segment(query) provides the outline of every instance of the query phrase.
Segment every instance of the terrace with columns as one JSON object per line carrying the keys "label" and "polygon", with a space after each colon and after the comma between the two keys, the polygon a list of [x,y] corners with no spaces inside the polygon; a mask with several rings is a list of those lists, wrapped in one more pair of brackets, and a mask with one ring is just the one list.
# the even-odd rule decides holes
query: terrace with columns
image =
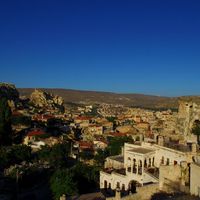
{"label": "terrace with columns", "polygon": [[159,183],[159,167],[162,165],[180,165],[181,161],[185,161],[188,163],[192,163],[192,158],[196,153],[194,149],[192,150],[184,149],[174,149],[164,146],[162,137],[157,144],[148,143],[142,142],[140,145],[134,144],[125,143],[122,149],[122,154],[117,156],[112,156],[107,158],[105,163],[104,168],[100,173],[100,189],[107,188],[114,190],[118,187],[123,191],[131,190],[132,188],[137,186],[141,186],[152,183]]}
{"label": "terrace with columns", "polygon": [[156,150],[151,148],[147,148],[136,145],[125,143],[123,150],[122,155],[109,157],[106,160],[105,165],[105,169],[100,172],[100,188],[107,188],[114,189],[118,187],[122,190],[133,190],[133,187],[141,186],[148,183],[158,183],[158,176],[157,170],[154,165],[155,155]]}

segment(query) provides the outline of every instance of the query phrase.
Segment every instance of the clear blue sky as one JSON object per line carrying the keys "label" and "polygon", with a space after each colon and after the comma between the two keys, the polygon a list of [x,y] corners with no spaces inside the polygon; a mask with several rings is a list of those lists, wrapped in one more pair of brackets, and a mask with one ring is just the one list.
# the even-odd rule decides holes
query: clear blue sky
{"label": "clear blue sky", "polygon": [[0,5],[0,81],[13,83],[18,87],[45,87],[93,90],[150,94],[170,96],[187,95],[200,95],[200,0],[91,0],[5,0],[1,0]]}

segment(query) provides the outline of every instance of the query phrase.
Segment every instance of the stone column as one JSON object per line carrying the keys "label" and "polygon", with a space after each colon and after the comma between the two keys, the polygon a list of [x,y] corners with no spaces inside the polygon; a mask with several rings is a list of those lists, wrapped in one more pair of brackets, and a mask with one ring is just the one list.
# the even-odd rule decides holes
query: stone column
{"label": "stone column", "polygon": [[121,195],[120,188],[117,187],[115,193],[115,200],[121,200]]}
{"label": "stone column", "polygon": [[144,172],[144,160],[142,160],[142,175]]}
{"label": "stone column", "polygon": [[126,166],[126,174],[128,171],[128,163]]}
{"label": "stone column", "polygon": [[133,160],[131,160],[131,173],[133,173],[133,170],[134,164]]}
{"label": "stone column", "polygon": [[148,169],[149,165],[149,159],[150,158],[146,159],[147,167]]}
{"label": "stone column", "polygon": [[136,164],[136,173],[138,176],[139,163],[137,159]]}

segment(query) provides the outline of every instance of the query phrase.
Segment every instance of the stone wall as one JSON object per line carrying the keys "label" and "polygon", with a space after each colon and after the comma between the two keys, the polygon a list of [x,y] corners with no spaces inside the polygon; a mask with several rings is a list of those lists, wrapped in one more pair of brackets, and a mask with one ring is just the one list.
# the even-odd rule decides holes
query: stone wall
{"label": "stone wall", "polygon": [[[142,187],[138,187],[137,189],[137,193],[133,194],[130,195],[125,197],[121,197],[121,200],[146,200],[150,200],[152,195],[155,193],[159,192],[159,189],[158,184],[149,184],[151,185],[147,185]],[[117,199],[116,197],[112,197],[110,198],[106,198],[106,200],[120,200],[117,196]]]}
{"label": "stone wall", "polygon": [[193,195],[199,196],[200,198],[200,177],[199,179],[200,175],[200,164],[194,163],[192,163],[191,166],[190,181],[190,193]]}
{"label": "stone wall", "polygon": [[[119,169],[124,168],[124,163],[116,160],[114,159],[114,155],[113,157],[108,157],[106,160],[105,164],[105,168],[110,168]],[[115,157],[117,157],[116,155]]]}
{"label": "stone wall", "polygon": [[161,166],[159,170],[160,170],[159,177],[159,189],[163,191],[170,192],[175,192],[179,191],[186,192],[190,192],[188,191],[189,185],[189,168],[187,164],[187,162],[182,162],[181,165]]}

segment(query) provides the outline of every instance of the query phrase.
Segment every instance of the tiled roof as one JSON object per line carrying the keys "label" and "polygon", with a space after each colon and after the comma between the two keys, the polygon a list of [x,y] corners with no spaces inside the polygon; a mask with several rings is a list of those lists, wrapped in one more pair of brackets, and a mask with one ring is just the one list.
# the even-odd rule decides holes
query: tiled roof
{"label": "tiled roof", "polygon": [[28,132],[27,136],[37,136],[46,134],[43,130],[39,129],[35,129],[33,130],[29,132]]}
{"label": "tiled roof", "polygon": [[126,133],[116,132],[112,132],[108,134],[114,136],[118,137],[127,136],[127,134]]}
{"label": "tiled roof", "polygon": [[79,145],[81,149],[89,149],[93,148],[93,143],[92,143],[85,141],[79,141]]}
{"label": "tiled roof", "polygon": [[91,120],[91,117],[83,116],[79,116],[75,119],[78,120]]}

